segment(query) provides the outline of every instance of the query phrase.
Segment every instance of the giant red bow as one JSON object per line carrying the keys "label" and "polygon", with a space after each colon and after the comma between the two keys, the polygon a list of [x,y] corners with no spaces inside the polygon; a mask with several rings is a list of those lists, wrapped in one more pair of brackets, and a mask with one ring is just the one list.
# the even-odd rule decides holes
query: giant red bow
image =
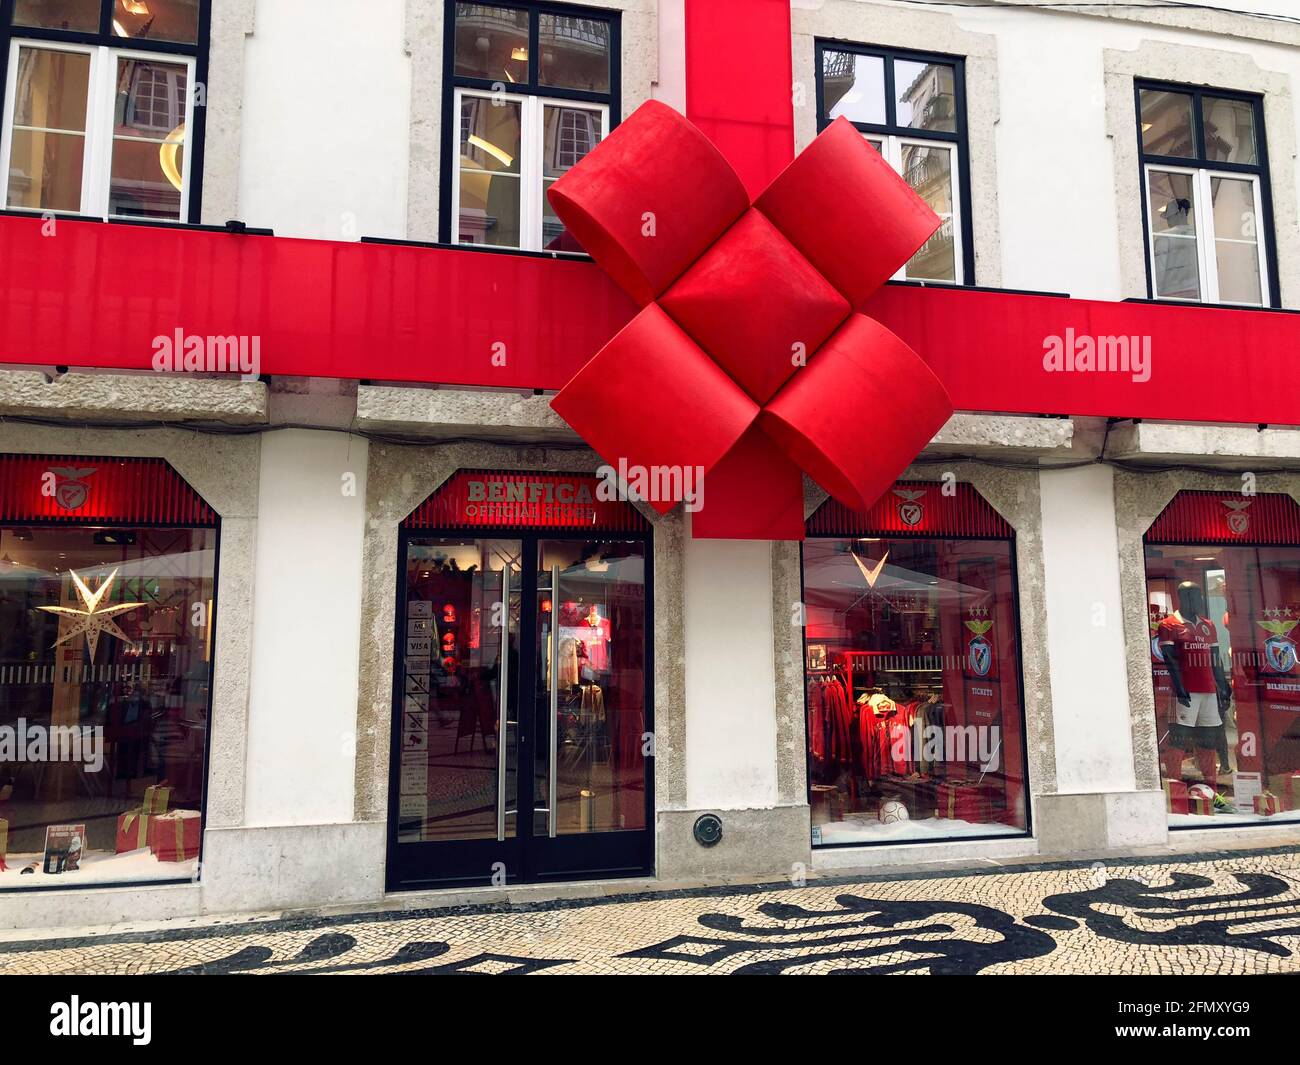
{"label": "giant red bow", "polygon": [[[551,405],[610,465],[706,470],[704,505],[693,517],[696,536],[802,540],[804,524],[801,469],[852,510],[864,510],[890,486],[953,412],[946,390],[917,354],[880,323],[855,312],[936,230],[940,220],[845,119],[835,121],[752,204],[737,174],[704,135],[675,110],[654,101],[643,106],[549,190],[549,201],[565,225],[609,275],[644,308],[570,380]],[[671,509],[676,499],[651,499],[661,513]]]}

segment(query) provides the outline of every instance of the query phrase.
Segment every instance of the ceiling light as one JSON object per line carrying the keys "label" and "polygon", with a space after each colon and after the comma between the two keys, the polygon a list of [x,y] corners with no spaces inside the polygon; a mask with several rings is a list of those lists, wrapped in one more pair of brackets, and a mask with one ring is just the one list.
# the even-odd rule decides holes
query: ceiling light
{"label": "ceiling light", "polygon": [[514,158],[500,148],[472,133],[468,138],[468,143],[488,153],[508,167],[513,165]]}
{"label": "ceiling light", "polygon": [[512,60],[527,62],[529,57],[527,47],[520,46],[513,49],[511,55]]}
{"label": "ceiling light", "polygon": [[144,0],[123,0],[123,6],[130,14],[148,16],[150,12],[148,5]]}
{"label": "ceiling light", "polygon": [[183,145],[185,134],[186,124],[182,123],[170,132],[159,149],[160,166],[169,183],[179,192],[183,187],[183,178],[177,163],[179,150]]}
{"label": "ceiling light", "polygon": [[114,19],[112,24],[115,35],[122,37],[131,37],[130,33],[125,28],[121,22],[116,19]]}

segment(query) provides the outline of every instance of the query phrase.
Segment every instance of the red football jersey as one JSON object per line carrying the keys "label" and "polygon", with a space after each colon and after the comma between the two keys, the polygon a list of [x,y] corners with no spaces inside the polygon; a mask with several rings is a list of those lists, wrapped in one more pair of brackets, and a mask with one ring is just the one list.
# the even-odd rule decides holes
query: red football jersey
{"label": "red football jersey", "polygon": [[1217,688],[1215,677],[1211,664],[1217,651],[1218,638],[1215,624],[1207,618],[1201,617],[1194,624],[1184,621],[1175,613],[1161,620],[1158,630],[1158,641],[1161,646],[1176,645],[1179,663],[1184,684],[1188,692],[1214,692]]}

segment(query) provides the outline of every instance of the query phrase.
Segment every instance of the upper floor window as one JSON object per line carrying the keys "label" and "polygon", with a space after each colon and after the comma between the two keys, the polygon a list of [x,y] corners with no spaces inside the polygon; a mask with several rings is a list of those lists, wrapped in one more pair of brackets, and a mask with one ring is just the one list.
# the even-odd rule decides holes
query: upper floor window
{"label": "upper floor window", "polygon": [[941,219],[942,226],[895,276],[899,279],[933,282],[973,283],[974,271],[966,164],[966,131],[963,60],[958,57],[931,55],[821,41],[817,42],[819,130],[838,117],[848,118]]}
{"label": "upper floor window", "polygon": [[1139,82],[1136,86],[1148,268],[1148,294],[1151,298],[1262,306],[1273,300],[1269,266],[1271,234],[1268,175],[1261,97],[1215,90]]}
{"label": "upper floor window", "polygon": [[[11,17],[0,28],[0,72],[3,76],[3,134],[0,138],[0,171],[4,176],[3,208],[61,213],[188,223],[199,211],[196,165],[204,109],[197,89],[206,76],[207,0],[12,0]],[[0,1],[0,13],[11,6]]]}
{"label": "upper floor window", "polygon": [[536,251],[581,252],[546,202],[546,190],[608,135],[612,115],[618,115],[618,16],[614,13],[553,5],[464,3],[448,2],[447,61],[447,109],[444,116],[444,162],[441,238],[444,242]]}

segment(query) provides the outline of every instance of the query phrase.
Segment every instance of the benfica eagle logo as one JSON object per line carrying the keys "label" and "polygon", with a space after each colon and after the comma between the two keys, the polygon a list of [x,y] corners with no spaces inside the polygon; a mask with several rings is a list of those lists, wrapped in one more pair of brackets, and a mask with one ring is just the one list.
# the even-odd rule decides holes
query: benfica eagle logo
{"label": "benfica eagle logo", "polygon": [[1278,673],[1290,673],[1297,665],[1297,651],[1295,641],[1289,638],[1289,633],[1300,623],[1300,619],[1275,621],[1265,620],[1256,621],[1260,627],[1271,634],[1264,644],[1265,657],[1270,669]]}
{"label": "benfica eagle logo", "polygon": [[1248,530],[1250,517],[1246,510],[1254,501],[1249,499],[1242,500],[1224,499],[1221,503],[1230,510],[1226,517],[1226,523],[1230,532],[1238,536],[1244,535]]}
{"label": "benfica eagle logo", "polygon": [[913,527],[919,524],[924,518],[924,507],[921,501],[926,494],[926,490],[893,489],[894,494],[902,500],[898,506],[899,519],[907,526]]}
{"label": "benfica eagle logo", "polygon": [[57,467],[49,469],[55,478],[55,486],[54,499],[58,506],[65,511],[73,512],[79,509],[87,500],[90,487],[85,480],[96,472],[96,468]]}
{"label": "benfica eagle logo", "polygon": [[973,674],[980,677],[987,676],[992,667],[993,657],[993,648],[986,635],[993,626],[993,620],[966,620],[965,625],[974,635],[968,646],[968,665]]}

